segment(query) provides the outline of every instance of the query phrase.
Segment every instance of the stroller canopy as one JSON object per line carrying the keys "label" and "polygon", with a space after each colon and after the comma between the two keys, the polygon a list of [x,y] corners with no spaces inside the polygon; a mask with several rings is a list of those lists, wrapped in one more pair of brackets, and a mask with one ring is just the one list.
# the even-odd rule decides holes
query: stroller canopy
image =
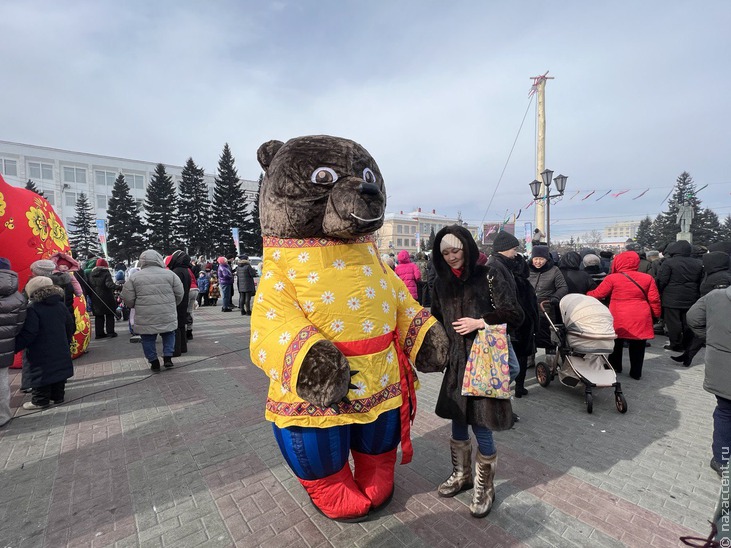
{"label": "stroller canopy", "polygon": [[562,298],[559,305],[564,325],[568,333],[588,339],[614,339],[616,336],[613,325],[613,317],[608,308],[595,298],[581,294],[569,294]]}

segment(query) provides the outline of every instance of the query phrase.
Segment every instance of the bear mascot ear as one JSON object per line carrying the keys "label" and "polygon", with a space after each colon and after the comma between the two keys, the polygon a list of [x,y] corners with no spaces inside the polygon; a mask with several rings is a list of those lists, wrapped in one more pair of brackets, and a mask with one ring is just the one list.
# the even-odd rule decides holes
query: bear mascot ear
{"label": "bear mascot ear", "polygon": [[274,157],[284,144],[282,141],[274,140],[270,140],[260,146],[257,152],[257,157],[258,161],[266,173]]}

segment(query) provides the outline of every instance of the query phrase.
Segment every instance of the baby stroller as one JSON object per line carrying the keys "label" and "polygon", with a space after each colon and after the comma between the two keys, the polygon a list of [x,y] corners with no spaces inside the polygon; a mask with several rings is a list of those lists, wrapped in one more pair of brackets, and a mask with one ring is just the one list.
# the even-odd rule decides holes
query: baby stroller
{"label": "baby stroller", "polygon": [[542,303],[540,309],[550,323],[552,340],[557,346],[557,353],[547,362],[537,362],[535,371],[537,382],[546,388],[558,373],[560,383],[573,388],[583,383],[585,389],[585,400],[588,414],[593,412],[592,388],[614,387],[616,408],[621,413],[627,413],[627,404],[615,373],[606,356],[613,351],[616,336],[613,326],[613,317],[607,308],[595,298],[580,294],[569,294],[561,299],[559,306],[563,323],[554,323]]}

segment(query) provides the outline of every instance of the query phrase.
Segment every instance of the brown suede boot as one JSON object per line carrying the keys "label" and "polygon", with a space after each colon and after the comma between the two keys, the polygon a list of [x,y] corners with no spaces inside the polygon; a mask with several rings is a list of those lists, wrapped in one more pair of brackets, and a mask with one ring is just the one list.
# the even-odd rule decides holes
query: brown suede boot
{"label": "brown suede boot", "polygon": [[495,498],[494,479],[497,461],[497,453],[489,457],[484,456],[478,451],[476,459],[476,470],[472,503],[470,506],[470,512],[473,517],[480,518],[484,517],[490,512]]}
{"label": "brown suede boot", "polygon": [[473,482],[471,463],[472,459],[471,457],[472,449],[471,440],[461,441],[450,439],[451,459],[452,459],[453,471],[449,478],[439,486],[438,491],[439,496],[444,497],[452,497],[464,490],[472,488]]}

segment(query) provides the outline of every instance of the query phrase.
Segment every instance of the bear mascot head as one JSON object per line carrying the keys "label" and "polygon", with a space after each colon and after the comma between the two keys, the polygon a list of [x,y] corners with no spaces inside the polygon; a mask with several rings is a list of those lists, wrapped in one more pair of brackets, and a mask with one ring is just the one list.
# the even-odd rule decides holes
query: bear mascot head
{"label": "bear mascot head", "polygon": [[[55,283],[67,285],[72,283],[73,271],[78,269],[78,263],[72,258],[66,230],[52,207],[46,199],[29,190],[11,186],[0,175],[0,254],[11,261],[11,269],[18,273],[19,291],[24,288],[28,280],[32,276],[31,265],[40,260],[52,260],[56,266],[51,277]],[[90,322],[84,298],[80,290],[68,289],[73,292],[73,307],[76,330],[71,343],[71,353],[73,358],[82,355],[88,346],[90,339]]]}
{"label": "bear mascot head", "polygon": [[[262,276],[254,302],[251,325],[251,360],[270,377],[265,417],[274,423],[275,436],[285,459],[317,508],[331,519],[360,520],[391,499],[398,444],[402,446],[402,463],[409,463],[412,453],[409,428],[416,410],[416,369],[425,372],[442,370],[446,361],[448,341],[443,327],[413,299],[405,285],[381,259],[373,234],[383,225],[386,203],[385,183],[376,162],[364,147],[348,139],[322,135],[267,142],[258,149],[258,160],[265,172],[260,195],[260,214],[264,250]],[[347,463],[350,455],[355,463],[354,472]]]}

